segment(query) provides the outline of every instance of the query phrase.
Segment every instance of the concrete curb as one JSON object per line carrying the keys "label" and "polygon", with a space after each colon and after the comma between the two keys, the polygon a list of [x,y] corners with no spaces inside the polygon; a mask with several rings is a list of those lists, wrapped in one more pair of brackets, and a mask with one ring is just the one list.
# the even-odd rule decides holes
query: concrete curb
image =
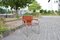
{"label": "concrete curb", "polygon": [[21,28],[25,26],[23,24],[15,28],[8,30],[7,31],[3,33],[4,34],[0,36],[0,40],[5,37],[6,37],[12,33],[16,31],[16,30]]}
{"label": "concrete curb", "polygon": [[13,20],[5,21],[6,22],[10,22],[18,20],[22,20],[20,19],[15,19],[17,20]]}

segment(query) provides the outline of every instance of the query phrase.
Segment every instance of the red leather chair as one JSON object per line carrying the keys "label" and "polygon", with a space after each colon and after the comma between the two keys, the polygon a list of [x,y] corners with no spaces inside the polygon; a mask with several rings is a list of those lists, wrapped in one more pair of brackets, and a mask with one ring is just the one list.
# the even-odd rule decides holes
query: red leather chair
{"label": "red leather chair", "polygon": [[28,25],[32,25],[32,23],[33,17],[31,16],[23,16],[22,19],[24,23],[24,24]]}

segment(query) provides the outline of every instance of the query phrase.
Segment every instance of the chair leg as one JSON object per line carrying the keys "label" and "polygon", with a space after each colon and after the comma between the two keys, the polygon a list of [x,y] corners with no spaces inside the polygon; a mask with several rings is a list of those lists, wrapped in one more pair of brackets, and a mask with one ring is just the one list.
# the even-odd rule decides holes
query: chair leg
{"label": "chair leg", "polygon": [[33,30],[32,31],[38,34],[40,34],[40,30],[39,19],[37,25],[38,25],[36,30],[31,29]]}
{"label": "chair leg", "polygon": [[38,29],[38,34],[40,34],[40,26],[38,22],[38,27],[37,31]]}
{"label": "chair leg", "polygon": [[40,34],[40,28],[39,19],[38,22],[38,34]]}

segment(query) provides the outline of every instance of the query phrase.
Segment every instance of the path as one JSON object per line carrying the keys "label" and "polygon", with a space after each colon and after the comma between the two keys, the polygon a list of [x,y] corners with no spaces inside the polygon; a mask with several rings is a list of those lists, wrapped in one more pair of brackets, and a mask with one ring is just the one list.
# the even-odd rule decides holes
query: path
{"label": "path", "polygon": [[[38,25],[33,25],[32,29],[31,27],[23,27],[23,28],[19,29],[13,33],[12,35],[10,35],[4,38],[2,40],[60,40],[60,17],[43,17],[40,19],[40,23],[39,26]],[[27,30],[26,28],[28,28]],[[29,32],[27,33],[27,32]],[[39,30],[39,31],[38,31]],[[28,35],[27,35],[28,34]]]}
{"label": "path", "polygon": [[21,25],[22,25],[22,21],[21,20],[18,20],[14,21],[6,22],[6,23],[8,27],[8,28],[12,28],[12,29],[17,27]]}

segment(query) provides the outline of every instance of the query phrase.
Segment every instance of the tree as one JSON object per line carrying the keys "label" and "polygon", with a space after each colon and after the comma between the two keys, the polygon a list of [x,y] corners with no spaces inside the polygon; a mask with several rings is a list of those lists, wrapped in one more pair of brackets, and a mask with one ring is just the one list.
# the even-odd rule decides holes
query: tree
{"label": "tree", "polygon": [[50,0],[47,1],[50,2]]}
{"label": "tree", "polygon": [[44,10],[42,9],[41,8],[40,13],[43,13]]}
{"label": "tree", "polygon": [[47,10],[44,10],[44,13],[47,13]]}
{"label": "tree", "polygon": [[49,11],[48,9],[48,13],[51,13],[50,9]]}
{"label": "tree", "polygon": [[56,13],[58,13],[58,10],[55,10]]}
{"label": "tree", "polygon": [[41,7],[35,0],[34,2],[30,4],[28,8],[30,9],[28,10],[33,10],[34,13],[35,11],[40,9]]}
{"label": "tree", "polygon": [[0,8],[0,14],[8,13],[7,12],[7,10]]}
{"label": "tree", "polygon": [[54,13],[54,10],[51,10],[51,13]]}
{"label": "tree", "polygon": [[60,15],[60,11],[59,9],[57,13]]}
{"label": "tree", "polygon": [[26,7],[27,6],[35,0],[3,0],[1,1],[0,2],[1,5],[6,7],[10,6],[12,10],[13,7],[16,11],[16,13],[19,7],[22,8]]}

